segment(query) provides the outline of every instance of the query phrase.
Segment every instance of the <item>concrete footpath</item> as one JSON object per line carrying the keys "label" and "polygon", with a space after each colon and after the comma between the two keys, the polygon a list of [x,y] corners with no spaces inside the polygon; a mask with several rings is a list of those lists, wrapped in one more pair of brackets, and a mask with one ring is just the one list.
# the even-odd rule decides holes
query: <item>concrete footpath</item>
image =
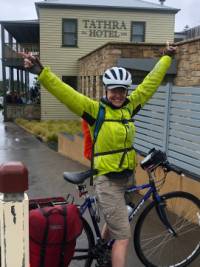
{"label": "concrete footpath", "polygon": [[68,192],[72,192],[73,186],[63,180],[62,175],[65,170],[72,171],[80,170],[84,170],[85,167],[76,162],[64,157],[51,149],[31,135],[13,123],[7,122],[9,123],[0,123],[0,163],[11,161],[20,161],[24,163],[27,168],[29,172],[29,187],[28,194],[29,198],[42,196],[42,197],[58,195],[64,195]]}
{"label": "concrete footpath", "polygon": [[[0,164],[11,161],[20,161],[25,164],[29,172],[29,187],[28,194],[29,198],[60,196],[64,196],[68,193],[73,194],[76,198],[77,194],[76,187],[68,183],[62,178],[63,171],[78,171],[85,170],[86,167],[74,161],[59,154],[51,149],[21,128],[15,124],[10,122],[6,123],[0,122]],[[135,253],[132,240],[131,239],[128,255],[127,267],[140,267],[144,266],[138,259]],[[199,267],[197,262],[189,266],[193,267]],[[69,267],[74,267],[76,266],[73,262]],[[92,188],[87,187],[92,193]]]}

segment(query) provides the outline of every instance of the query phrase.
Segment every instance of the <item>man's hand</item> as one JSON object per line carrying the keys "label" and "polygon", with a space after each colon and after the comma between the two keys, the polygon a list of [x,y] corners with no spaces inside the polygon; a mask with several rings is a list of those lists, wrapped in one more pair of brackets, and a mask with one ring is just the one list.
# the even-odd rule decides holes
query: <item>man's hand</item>
{"label": "man's hand", "polygon": [[41,71],[42,73],[43,67],[41,63],[38,58],[38,57],[33,56],[29,53],[25,53],[21,52],[19,53],[24,59],[24,65],[25,69],[26,69],[30,72],[34,74],[40,75]]}
{"label": "man's hand", "polygon": [[167,56],[173,57],[175,55],[177,47],[172,44],[171,46],[170,44],[167,40],[166,45],[166,46],[164,50],[163,51],[163,55],[169,55]]}

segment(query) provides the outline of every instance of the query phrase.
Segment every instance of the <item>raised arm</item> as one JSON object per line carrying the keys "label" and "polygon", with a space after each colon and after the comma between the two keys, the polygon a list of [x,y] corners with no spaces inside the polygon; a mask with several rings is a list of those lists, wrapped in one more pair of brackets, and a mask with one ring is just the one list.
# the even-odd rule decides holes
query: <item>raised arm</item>
{"label": "raised arm", "polygon": [[51,72],[49,68],[44,68],[38,78],[38,79],[43,86],[45,88],[53,95],[62,103],[67,106],[70,110],[79,116],[82,117],[84,112],[85,112],[94,117],[96,117],[95,110],[96,112],[98,108],[98,102],[93,100],[82,94],[78,92],[70,86],[66,84],[58,78],[55,74]]}
{"label": "raised arm", "polygon": [[32,73],[38,75],[38,79],[43,86],[45,88],[53,95],[62,103],[67,106],[70,110],[79,116],[82,117],[84,113],[88,113],[90,115],[95,118],[98,110],[98,102],[93,100],[82,94],[78,92],[70,86],[66,84],[62,81],[48,68],[43,66],[39,60],[39,59],[29,54],[21,53],[24,58],[24,67]]}
{"label": "raised arm", "polygon": [[167,44],[166,48],[163,53],[164,55],[155,66],[151,72],[147,75],[141,84],[137,86],[137,88],[133,91],[129,97],[130,100],[134,107],[135,108],[139,105],[144,106],[144,105],[152,96],[156,91],[160,85],[167,71],[171,64],[172,59],[171,58],[174,54],[176,50],[176,47],[169,46],[169,44]]}

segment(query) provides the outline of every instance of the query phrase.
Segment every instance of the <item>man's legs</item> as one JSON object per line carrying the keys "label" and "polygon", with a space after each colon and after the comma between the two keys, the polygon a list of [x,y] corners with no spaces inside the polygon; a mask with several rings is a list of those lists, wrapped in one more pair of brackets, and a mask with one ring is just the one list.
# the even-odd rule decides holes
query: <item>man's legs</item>
{"label": "man's legs", "polygon": [[107,241],[110,239],[110,235],[109,230],[106,223],[104,223],[101,233],[102,240],[103,239]]}
{"label": "man's legs", "polygon": [[[129,239],[125,239],[123,240],[115,240],[115,241],[112,248],[112,267],[125,267],[127,252],[129,243]],[[110,238],[109,230],[106,223],[105,223],[102,230],[102,238],[105,240],[109,240]]]}
{"label": "man's legs", "polygon": [[126,261],[127,250],[128,250],[129,239],[126,239],[122,240],[116,240],[113,245],[112,250],[112,267],[125,267]]}
{"label": "man's legs", "polygon": [[125,267],[126,257],[127,252],[128,248],[130,233],[130,226],[128,218],[128,214],[125,202],[124,196],[124,192],[127,183],[127,179],[117,179],[119,180],[109,178],[105,176],[99,176],[95,182],[95,189],[97,194],[99,205],[102,211],[106,223],[103,228],[102,233],[102,238],[106,240],[111,238],[116,240],[113,245],[112,252],[112,267]]}

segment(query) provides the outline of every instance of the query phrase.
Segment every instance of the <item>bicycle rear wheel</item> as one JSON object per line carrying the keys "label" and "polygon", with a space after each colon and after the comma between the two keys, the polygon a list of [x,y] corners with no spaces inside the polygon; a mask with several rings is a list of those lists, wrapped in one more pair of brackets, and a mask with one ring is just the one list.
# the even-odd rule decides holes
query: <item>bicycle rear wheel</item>
{"label": "bicycle rear wheel", "polygon": [[92,250],[93,249],[95,245],[94,236],[90,226],[86,220],[82,217],[83,229],[83,230],[80,236],[77,238],[76,243],[75,251],[74,255],[70,264],[70,267],[75,267],[73,266],[80,267],[90,267],[93,261],[93,257]]}
{"label": "bicycle rear wheel", "polygon": [[181,267],[188,266],[200,253],[200,201],[197,197],[185,192],[172,192],[162,196],[163,203],[166,215],[169,222],[176,234],[176,235],[169,231],[160,219],[156,210],[157,203],[154,201],[146,207],[140,216],[136,225],[134,237],[135,248],[138,256],[145,266],[152,267]]}

